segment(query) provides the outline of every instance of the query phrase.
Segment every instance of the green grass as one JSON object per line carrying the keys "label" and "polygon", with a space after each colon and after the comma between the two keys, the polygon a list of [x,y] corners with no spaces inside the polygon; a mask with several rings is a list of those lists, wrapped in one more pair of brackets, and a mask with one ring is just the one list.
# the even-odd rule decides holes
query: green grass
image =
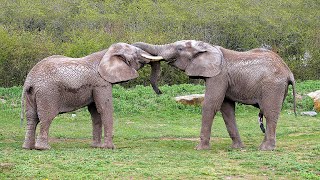
{"label": "green grass", "polygon": [[[52,149],[47,151],[25,150],[21,148],[24,137],[25,129],[20,127],[19,115],[20,111],[20,99],[21,87],[6,88],[0,88],[0,98],[5,99],[6,103],[0,103],[0,179],[320,179],[320,118],[301,116],[295,117],[290,109],[284,109],[278,122],[277,135],[277,147],[275,151],[269,152],[264,152],[257,150],[263,138],[257,123],[258,110],[250,106],[238,105],[236,113],[239,131],[246,147],[241,150],[234,150],[229,147],[231,143],[220,113],[215,119],[212,131],[211,141],[212,149],[200,151],[193,150],[199,140],[199,134],[201,122],[201,107],[187,106],[175,103],[173,96],[204,92],[204,86],[183,84],[185,85],[162,86],[163,95],[158,96],[153,93],[151,87],[138,86],[132,89],[126,89],[116,85],[113,92],[114,98],[115,119],[114,140],[117,150],[92,149],[90,145],[92,136],[91,123],[88,112],[84,109],[73,112],[77,117],[71,117],[71,113],[59,115],[53,122],[50,128],[50,144]],[[318,88],[320,81],[298,82],[297,88],[302,95]]]}

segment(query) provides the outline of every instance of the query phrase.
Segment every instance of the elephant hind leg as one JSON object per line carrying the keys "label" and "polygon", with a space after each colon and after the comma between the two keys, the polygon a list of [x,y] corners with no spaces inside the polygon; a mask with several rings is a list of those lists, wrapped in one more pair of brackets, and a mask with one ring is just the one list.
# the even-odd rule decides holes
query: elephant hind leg
{"label": "elephant hind leg", "polygon": [[88,106],[88,111],[90,112],[92,121],[93,133],[92,131],[93,137],[93,144],[92,142],[91,146],[97,148],[102,146],[101,142],[102,132],[102,124],[101,117],[97,110],[95,103],[93,103]]}
{"label": "elephant hind leg", "polygon": [[274,89],[278,90],[279,93],[274,93],[268,92],[270,93],[265,93],[263,99],[262,98],[261,108],[266,119],[266,130],[263,142],[260,146],[260,150],[274,150],[276,145],[276,128],[283,101],[283,98],[284,92],[281,88],[281,86],[279,87],[274,87]]}
{"label": "elephant hind leg", "polygon": [[[40,98],[36,99],[37,105],[37,109],[39,120],[40,125],[40,129],[35,145],[35,149],[41,150],[45,150],[50,149],[48,142],[49,127],[50,127],[52,121],[58,114],[59,113],[57,100],[53,99],[51,99],[52,95],[50,96],[46,94],[42,94],[38,96],[42,98]],[[50,98],[45,98],[48,97]]]}
{"label": "elephant hind leg", "polygon": [[41,111],[41,115],[43,113],[44,115],[39,117],[40,119],[40,129],[39,134],[36,141],[35,145],[35,149],[40,150],[46,150],[51,148],[48,143],[48,140],[49,128],[54,117],[58,115],[58,112],[56,111]]}
{"label": "elephant hind leg", "polygon": [[266,131],[263,142],[261,144],[259,149],[262,150],[274,150],[276,145],[276,131],[277,121],[280,113],[280,109],[279,111],[274,110],[276,111],[270,112],[265,114],[266,118]]}
{"label": "elephant hind leg", "polygon": [[26,114],[27,122],[27,126],[24,143],[23,142],[22,148],[27,149],[35,149],[35,136],[37,124],[39,123],[39,119],[36,110],[29,105],[31,104],[26,104],[26,108],[27,110]]}
{"label": "elephant hind leg", "polygon": [[225,100],[222,105],[220,110],[222,114],[227,130],[231,139],[232,139],[232,143],[231,147],[234,148],[243,148],[244,146],[241,140],[236,123],[235,116],[235,102],[227,100]]}

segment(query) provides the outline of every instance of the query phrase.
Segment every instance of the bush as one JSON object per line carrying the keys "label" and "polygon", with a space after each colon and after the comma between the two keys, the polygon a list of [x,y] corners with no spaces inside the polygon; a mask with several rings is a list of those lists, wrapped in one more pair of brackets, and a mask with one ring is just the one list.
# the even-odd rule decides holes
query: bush
{"label": "bush", "polygon": [[0,45],[0,76],[2,77],[0,80],[0,86],[7,87],[17,85],[21,85],[28,72],[38,61],[47,56],[54,53],[53,49],[54,45],[49,41],[47,41],[47,36],[45,32],[40,33],[35,35],[29,32],[22,31],[16,32],[12,35],[8,32],[2,27],[0,27],[0,36],[1,40]]}
{"label": "bush", "polygon": [[[265,45],[278,53],[288,64],[297,79],[303,80],[310,79],[320,79],[319,61],[320,57],[320,25],[318,13],[320,6],[319,1],[313,0],[302,1],[298,0],[290,1],[279,1],[275,0],[267,1],[248,0],[244,1],[193,1],[189,0],[159,1],[150,0],[134,1],[83,1],[79,0],[69,1],[58,0],[54,1],[23,1],[18,4],[14,1],[4,0],[0,5],[1,9],[0,14],[0,76],[5,78],[0,79],[0,86],[8,87],[22,84],[26,74],[36,62],[49,55],[60,54],[75,57],[80,57],[99,50],[107,48],[112,44],[118,42],[132,43],[138,41],[159,44],[169,43],[183,39],[194,39],[201,40],[235,50],[247,50]],[[182,73],[176,71],[166,65],[162,65],[163,71],[159,84],[187,83],[192,82]],[[141,78],[125,85],[130,86],[137,84],[147,84],[149,70],[144,69],[140,71]]]}
{"label": "bush", "polygon": [[[310,81],[301,81],[303,82],[297,81],[296,84],[296,88],[297,98],[296,96],[297,109],[300,111],[309,111],[313,110],[314,104],[313,99],[306,95],[309,93],[319,89],[320,87],[320,81],[314,81],[308,80]],[[284,102],[283,107],[285,109],[293,109],[293,102],[292,89],[290,85],[288,95]]]}

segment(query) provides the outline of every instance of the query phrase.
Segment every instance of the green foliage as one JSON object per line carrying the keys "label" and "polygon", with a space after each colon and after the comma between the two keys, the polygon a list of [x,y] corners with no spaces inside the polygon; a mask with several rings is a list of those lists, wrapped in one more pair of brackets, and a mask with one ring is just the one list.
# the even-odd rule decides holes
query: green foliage
{"label": "green foliage", "polygon": [[314,104],[314,103],[313,99],[308,96],[304,96],[301,101],[298,101],[297,108],[297,109],[306,110],[304,111],[309,111],[313,110]]}
{"label": "green foliage", "polygon": [[[217,114],[212,128],[211,145],[211,150],[197,151],[193,149],[199,141],[199,133],[201,125],[201,108],[197,107],[178,104],[173,100],[173,96],[204,92],[204,86],[200,85],[182,84],[183,85],[164,86],[160,87],[164,94],[159,96],[154,93],[151,87],[138,86],[128,89],[118,85],[113,87],[114,107],[114,142],[117,148],[116,150],[95,149],[90,147],[92,139],[92,127],[89,113],[84,109],[72,113],[77,115],[73,118],[70,113],[62,114],[55,118],[51,125],[49,143],[53,149],[47,151],[25,150],[21,148],[24,137],[25,128],[20,128],[19,114],[20,110],[19,104],[21,93],[21,87],[0,88],[0,99],[6,99],[6,103],[0,102],[0,179],[318,179],[319,175],[320,159],[319,130],[319,117],[295,116],[284,111],[281,114],[277,129],[277,149],[271,152],[262,152],[257,150],[264,136],[261,132],[256,121],[258,109],[243,105],[238,105],[236,111],[237,125],[246,148],[239,150],[229,148],[231,142],[221,115]],[[301,92],[305,93],[315,90],[320,81],[298,82],[297,89]]]}
{"label": "green foliage", "polygon": [[[317,0],[296,0],[292,1],[282,0],[261,1],[257,0],[213,1],[199,1],[185,0],[163,1],[150,0],[134,1],[111,0],[101,1],[85,1],[77,0],[69,1],[59,0],[55,1],[43,0],[28,1],[24,0],[13,1],[3,0],[0,4],[0,51],[0,80],[0,86],[7,87],[22,84],[27,73],[36,62],[49,55],[60,54],[75,57],[83,56],[99,50],[107,48],[112,44],[118,42],[132,43],[138,41],[159,44],[169,43],[183,39],[194,39],[201,40],[235,50],[246,50],[262,46],[267,46],[280,54],[295,74],[296,79],[320,79],[319,59],[320,55],[320,30],[319,13],[320,5]],[[174,70],[166,65],[162,65],[164,70],[161,77],[161,84],[187,83],[192,82],[182,73]],[[141,70],[141,78],[125,85],[129,87],[138,84],[145,84],[148,80],[149,70]]]}
{"label": "green foliage", "polygon": [[115,42],[115,40],[113,36],[103,34],[102,30],[92,30],[86,29],[88,30],[75,30],[69,33],[68,36],[70,39],[69,41],[62,43],[62,47],[64,50],[62,53],[67,56],[74,57],[82,57],[94,52],[104,49],[114,42]]}
{"label": "green foliage", "polygon": [[[176,85],[170,86],[166,85],[161,87],[163,94],[159,96],[149,87],[147,88],[143,86],[137,86],[131,89],[126,89],[120,86],[116,85],[113,89],[114,105],[115,111],[121,114],[133,113],[140,114],[138,113],[149,111],[149,112],[166,111],[167,108],[172,109],[177,109],[180,111],[200,112],[200,107],[187,106],[179,104],[174,101],[173,97],[183,95],[204,93],[204,87],[200,85],[182,84],[180,85]],[[140,102],[138,103],[133,103],[131,102]],[[165,104],[165,106],[162,105]]]}
{"label": "green foliage", "polygon": [[[314,104],[313,100],[308,96],[306,95],[309,93],[320,89],[320,81],[314,81],[308,80],[310,81],[305,81],[299,82],[301,81],[296,82],[296,91],[297,95],[296,99],[297,105],[297,110],[300,111],[309,111],[313,110]],[[289,87],[288,95],[284,102],[283,107],[285,109],[293,109],[293,100],[292,89],[293,88]]]}
{"label": "green foliage", "polygon": [[5,87],[15,85],[21,85],[26,75],[31,68],[43,57],[48,56],[53,53],[52,48],[55,45],[49,41],[47,41],[47,37],[45,31],[35,35],[29,32],[23,31],[18,31],[13,35],[6,31],[6,29],[0,26],[0,73],[1,77],[0,81],[0,85]]}

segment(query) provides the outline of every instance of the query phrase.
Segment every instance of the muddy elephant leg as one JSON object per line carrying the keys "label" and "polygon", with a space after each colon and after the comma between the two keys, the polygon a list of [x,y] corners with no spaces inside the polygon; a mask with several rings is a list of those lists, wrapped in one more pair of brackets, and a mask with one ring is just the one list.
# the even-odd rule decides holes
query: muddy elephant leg
{"label": "muddy elephant leg", "polygon": [[112,86],[111,84],[104,87],[97,87],[93,92],[95,104],[96,104],[97,110],[101,117],[102,124],[104,129],[104,142],[101,147],[103,148],[110,149],[115,149],[115,147],[113,143],[113,113],[112,94]]}
{"label": "muddy elephant leg", "polygon": [[[266,119],[266,131],[263,142],[260,146],[259,150],[274,150],[276,145],[276,130],[277,122],[281,109],[282,106],[284,93],[266,93],[263,98],[262,103],[262,107],[264,115]],[[282,87],[274,87],[274,89],[280,88]],[[276,92],[282,92],[281,89]]]}
{"label": "muddy elephant leg", "polygon": [[102,123],[100,114],[98,112],[96,107],[94,103],[93,103],[88,106],[88,109],[91,115],[93,131],[92,133],[93,135],[93,144],[92,142],[91,146],[97,148],[103,146],[101,145],[102,127]]}
{"label": "muddy elephant leg", "polygon": [[236,123],[235,116],[235,102],[227,100],[225,100],[222,105],[221,107],[221,111],[226,127],[230,137],[232,139],[232,143],[231,147],[234,148],[243,148],[244,146],[241,140]]}
{"label": "muddy elephant leg", "polygon": [[39,121],[36,110],[35,110],[27,104],[26,106],[27,108],[26,116],[27,120],[27,126],[25,138],[24,142],[22,147],[25,149],[35,149],[35,136],[37,124],[39,123]]}
{"label": "muddy elephant leg", "polygon": [[[202,108],[202,123],[200,135],[200,142],[196,147],[197,150],[208,149],[210,148],[210,138],[212,125],[214,117],[217,111],[219,111],[223,102],[225,95],[226,86],[224,81],[220,79],[220,81],[219,82],[219,77],[213,77],[215,78],[210,78],[206,79],[206,88],[204,100]],[[216,85],[218,84],[219,86]]]}

